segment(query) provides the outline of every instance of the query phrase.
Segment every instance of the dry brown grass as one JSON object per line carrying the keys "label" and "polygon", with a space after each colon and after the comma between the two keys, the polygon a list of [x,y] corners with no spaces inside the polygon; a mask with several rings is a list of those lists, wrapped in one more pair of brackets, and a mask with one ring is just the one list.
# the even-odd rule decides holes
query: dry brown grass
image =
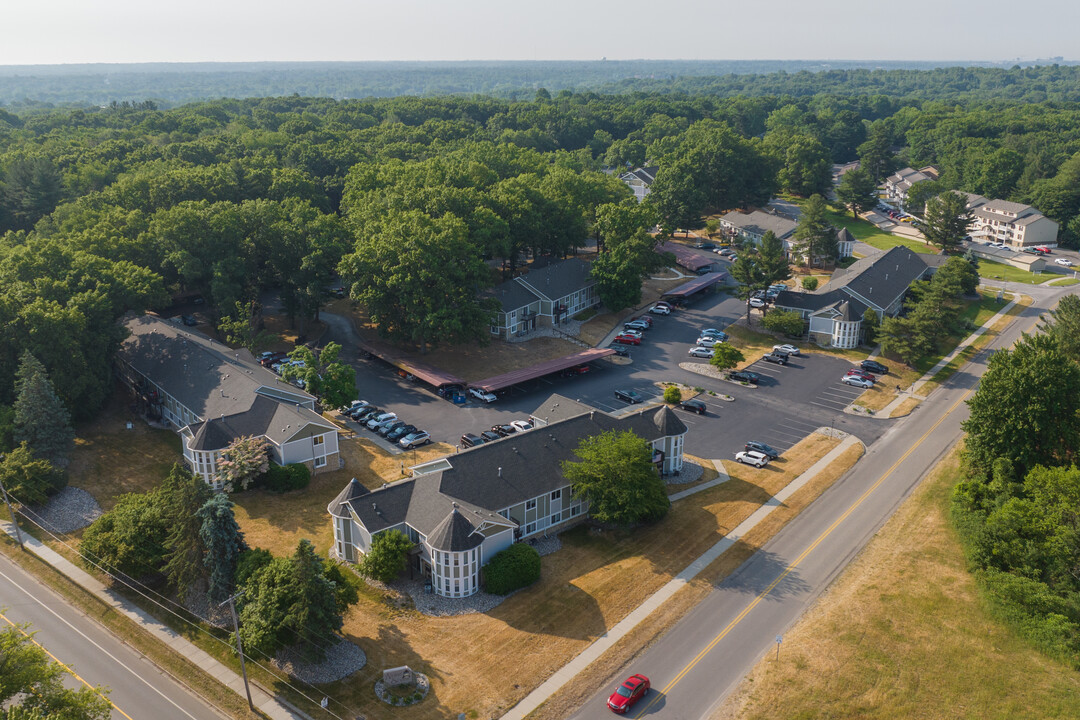
{"label": "dry brown grass", "polygon": [[[371,703],[370,684],[384,667],[407,664],[430,675],[435,698],[410,711],[420,718],[445,717],[453,713],[475,711],[480,718],[495,715],[505,710],[626,615],[838,442],[814,434],[770,469],[744,474],[676,503],[662,522],[632,531],[591,531],[582,526],[561,535],[564,549],[545,558],[541,582],[513,596],[487,614],[435,619],[410,610],[398,609],[389,596],[370,588],[346,618],[345,632],[369,653],[369,666],[355,679],[330,686],[330,691],[369,713],[382,717]],[[492,658],[514,657],[515,673],[492,672]]]}
{"label": "dry brown grass", "polygon": [[897,418],[905,416],[909,414],[921,403],[921,399],[914,397],[909,397],[903,401],[895,408],[893,410],[889,416],[891,418]]}
{"label": "dry brown grass", "polygon": [[[180,438],[177,434],[169,430],[152,428],[129,408],[130,397],[118,384],[105,408],[93,420],[76,427],[76,438],[69,468],[69,483],[91,493],[104,510],[111,509],[120,493],[143,492],[158,486],[174,464],[182,461]],[[126,422],[132,422],[132,429],[126,429]]]}
{"label": "dry brown grass", "polygon": [[250,545],[267,549],[278,555],[290,555],[302,538],[311,540],[319,552],[325,553],[333,543],[332,529],[326,507],[354,476],[366,487],[373,490],[403,477],[402,469],[452,453],[455,449],[441,442],[395,456],[387,452],[369,440],[341,436],[339,440],[340,453],[345,460],[345,468],[315,475],[307,488],[286,493],[274,493],[264,490],[254,490],[233,495],[236,519]]}
{"label": "dry brown grass", "polygon": [[611,681],[613,677],[625,673],[627,666],[708,595],[716,584],[735,570],[786,524],[810,504],[861,457],[864,448],[857,444],[845,451],[815,478],[774,511],[664,604],[663,609],[653,613],[630,634],[622,639],[529,716],[529,720],[560,720],[571,715],[600,687]]}
{"label": "dry brown grass", "polygon": [[771,656],[762,660],[713,719],[861,718],[867,720],[911,720],[927,718],[1017,718],[1023,720],[1080,717],[1080,677],[1071,669],[1045,657],[990,616],[966,567],[961,547],[948,521],[949,498],[959,475],[958,453],[954,451],[945,459],[798,624],[785,633],[779,664]]}
{"label": "dry brown grass", "polygon": [[673,494],[697,487],[708,482],[715,480],[719,475],[714,466],[711,460],[685,454],[683,459],[698,464],[703,468],[702,476],[696,481],[689,483],[677,483],[667,484],[665,488],[669,496]]}

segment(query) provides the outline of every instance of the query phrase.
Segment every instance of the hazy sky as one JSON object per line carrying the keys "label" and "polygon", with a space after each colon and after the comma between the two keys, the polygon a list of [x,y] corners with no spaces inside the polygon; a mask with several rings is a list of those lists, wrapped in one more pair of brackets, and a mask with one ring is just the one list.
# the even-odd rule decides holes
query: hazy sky
{"label": "hazy sky", "polygon": [[0,50],[0,64],[169,61],[567,59],[836,59],[1002,60],[1055,57],[1080,59],[1080,0],[982,0],[978,2],[955,0],[627,0],[600,2],[596,0],[385,0],[69,0],[0,0],[0,17],[5,25]]}

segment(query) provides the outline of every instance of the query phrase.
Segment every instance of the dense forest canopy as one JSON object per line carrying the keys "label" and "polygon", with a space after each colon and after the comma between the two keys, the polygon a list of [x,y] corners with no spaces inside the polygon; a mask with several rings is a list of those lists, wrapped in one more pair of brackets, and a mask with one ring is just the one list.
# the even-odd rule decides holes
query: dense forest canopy
{"label": "dense forest canopy", "polygon": [[788,94],[888,95],[955,100],[1011,99],[1039,102],[1046,100],[1080,100],[1077,68],[1057,58],[1018,65],[974,62],[958,63],[924,61],[632,60],[554,61],[166,63],[0,66],[0,106],[97,105],[152,99],[163,107],[223,97],[261,97],[294,95],[346,99],[411,95],[485,95],[515,99],[531,99],[536,90],[616,93],[639,92],[659,93],[682,92],[720,96]]}
{"label": "dense forest canopy", "polygon": [[[1043,67],[1011,70],[950,68],[911,74],[916,94],[743,94],[535,91],[528,100],[456,96],[342,100],[298,96],[215,100],[165,110],[147,101],[88,108],[9,108],[0,112],[0,402],[11,403],[13,374],[22,351],[29,350],[47,367],[59,393],[77,418],[91,415],[107,395],[109,359],[122,338],[114,320],[125,312],[164,307],[175,295],[202,295],[215,319],[257,299],[263,289],[277,289],[290,316],[299,324],[317,315],[327,284],[342,279],[391,338],[418,344],[472,341],[483,335],[494,308],[483,292],[530,256],[561,256],[592,236],[612,255],[604,265],[613,297],[633,297],[616,276],[644,268],[642,229],[655,223],[668,230],[692,225],[705,213],[758,204],[780,189],[806,196],[827,191],[832,163],[860,159],[877,180],[903,164],[937,164],[943,171],[937,190],[960,189],[1033,204],[1061,223],[1064,243],[1080,239],[1080,101],[1024,102],[989,99],[955,102],[941,99],[949,76],[1004,75],[1009,86],[1050,88],[1076,68]],[[635,201],[612,171],[647,162],[661,167],[646,212],[629,212]],[[764,76],[763,86],[797,88],[801,75]]]}

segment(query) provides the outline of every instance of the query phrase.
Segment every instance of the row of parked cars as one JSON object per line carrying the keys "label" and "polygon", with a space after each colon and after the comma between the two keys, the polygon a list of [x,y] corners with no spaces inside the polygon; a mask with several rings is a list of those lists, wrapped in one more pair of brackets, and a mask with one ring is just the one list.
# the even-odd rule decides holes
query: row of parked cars
{"label": "row of parked cars", "polygon": [[400,419],[395,413],[385,411],[363,400],[355,400],[350,406],[342,411],[343,414],[361,425],[406,449],[422,446],[431,442],[430,434]]}
{"label": "row of parked cars", "polygon": [[695,357],[708,359],[713,357],[715,353],[713,348],[727,341],[729,336],[723,331],[713,328],[702,329],[694,346],[689,349],[688,353],[691,357]]}
{"label": "row of parked cars", "polygon": [[866,389],[873,387],[877,380],[876,375],[883,375],[888,373],[888,368],[884,365],[876,361],[870,360],[866,360],[861,363],[859,368],[853,368],[848,371],[841,380],[845,384],[855,387]]}
{"label": "row of parked cars", "polygon": [[780,452],[767,444],[757,441],[749,441],[744,446],[744,450],[735,455],[736,461],[743,464],[748,464],[760,468],[765,466],[771,461],[779,458]]}
{"label": "row of parked cars", "polygon": [[527,431],[533,428],[532,422],[528,420],[517,420],[507,424],[492,426],[491,430],[484,431],[479,434],[468,433],[461,435],[460,444],[462,448],[468,448],[498,440],[511,435]]}
{"label": "row of parked cars", "polygon": [[642,315],[624,322],[622,332],[613,339],[613,343],[628,345],[640,345],[643,338],[643,333],[652,327],[653,319],[648,315]]}

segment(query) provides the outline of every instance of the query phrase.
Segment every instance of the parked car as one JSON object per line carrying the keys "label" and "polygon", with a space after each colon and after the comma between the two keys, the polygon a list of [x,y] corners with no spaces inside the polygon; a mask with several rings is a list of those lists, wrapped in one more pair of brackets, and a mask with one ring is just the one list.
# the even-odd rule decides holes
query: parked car
{"label": "parked car", "polygon": [[619,345],[612,348],[616,355],[623,357],[630,357],[630,350],[624,346]]}
{"label": "parked car", "polygon": [[287,358],[287,353],[283,352],[267,352],[260,355],[259,362],[263,367],[269,367]]}
{"label": "parked car", "polygon": [[865,360],[860,363],[861,369],[869,373],[882,374],[888,374],[888,368],[879,362],[872,360]]}
{"label": "parked car", "polygon": [[672,308],[665,304],[658,303],[650,308],[649,312],[654,314],[663,315],[668,315],[672,312]]}
{"label": "parked car", "polygon": [[563,371],[562,375],[567,377],[585,374],[592,370],[592,366],[588,364],[584,364],[569,368]]}
{"label": "parked car", "polygon": [[365,407],[366,407],[370,404],[366,401],[357,399],[352,401],[349,405],[341,409],[341,414],[351,417]]}
{"label": "parked car", "polygon": [[773,345],[773,351],[784,354],[797,357],[801,355],[801,351],[798,347],[790,344]]}
{"label": "parked car", "polygon": [[648,330],[650,326],[643,321],[639,320],[631,320],[633,321],[628,321],[623,324],[624,330],[636,330],[641,331]]}
{"label": "parked car", "polygon": [[404,421],[399,419],[391,423],[380,425],[377,431],[379,435],[387,436],[390,432],[408,424]]}
{"label": "parked car", "polygon": [[639,339],[643,338],[643,330],[636,328],[624,328],[621,334],[635,337]]}
{"label": "parked car", "polygon": [[615,398],[631,404],[635,404],[643,402],[644,398],[638,393],[632,390],[620,390],[616,389],[614,393]]}
{"label": "parked car", "polygon": [[478,388],[469,388],[469,394],[473,397],[486,403],[494,402],[497,399],[495,395]]}
{"label": "parked car", "polygon": [[533,424],[529,421],[525,421],[520,420],[516,421],[513,421],[509,424],[514,427],[517,432],[523,432],[533,429]]}
{"label": "parked car", "polygon": [[189,314],[186,314],[181,316],[182,323],[186,326],[194,326],[198,325],[198,322],[194,316]]}
{"label": "parked car", "polygon": [[711,358],[715,356],[715,352],[713,349],[706,347],[693,347],[689,349],[688,355],[701,358]]}
{"label": "parked car", "polygon": [[711,242],[698,242],[693,245],[694,249],[707,250],[712,250],[716,248],[715,244]]}
{"label": "parked car", "polygon": [[780,452],[766,443],[755,441],[749,441],[744,445],[744,450],[749,451],[754,451],[763,454],[770,460],[774,460],[780,457]]}
{"label": "parked car", "polygon": [[1035,248],[1033,247],[1026,247],[1022,249],[1022,252],[1028,254],[1041,256],[1043,253]]}
{"label": "parked car", "polygon": [[503,425],[496,425],[492,426],[491,431],[496,433],[501,437],[505,437],[515,433],[517,431],[512,425],[507,424]]}
{"label": "parked car", "polygon": [[487,442],[492,442],[498,440],[503,437],[497,433],[493,431],[483,431],[480,435]]}
{"label": "parked car", "polygon": [[483,444],[487,441],[483,438],[475,434],[467,433],[460,437],[460,444],[462,448],[467,448]]}
{"label": "parked car", "polygon": [[745,451],[736,453],[735,460],[740,463],[748,464],[758,468],[766,466],[769,462],[769,458],[763,453],[755,451]]}
{"label": "parked car", "polygon": [[642,315],[631,318],[632,321],[637,321],[644,322],[651,329],[654,320],[651,316],[647,315]]}
{"label": "parked car", "polygon": [[1034,249],[1044,254],[1051,254],[1051,251],[1052,252],[1050,248],[1046,246],[1036,246]]}
{"label": "parked car", "polygon": [[858,376],[847,375],[842,378],[842,382],[848,385],[865,389],[872,387],[874,383]]}
{"label": "parked car", "polygon": [[384,423],[395,421],[397,417],[396,413],[390,412],[386,412],[375,416],[366,420],[365,425],[368,429],[373,430]]}
{"label": "parked car", "polygon": [[384,412],[376,406],[372,405],[369,405],[356,412],[353,416],[354,420],[359,423],[364,423],[368,419]]}
{"label": "parked car", "polygon": [[787,355],[774,352],[763,356],[763,360],[767,362],[783,365],[786,365],[788,361],[788,357]]}
{"label": "parked car", "polygon": [[607,702],[609,709],[618,714],[623,714],[629,711],[635,703],[650,692],[650,681],[646,676],[639,674],[634,674],[626,680],[612,693]]}
{"label": "parked car", "polygon": [[614,343],[633,345],[641,345],[641,338],[631,335],[625,334],[621,334],[616,336],[613,340]]}
{"label": "parked car", "polygon": [[1058,258],[1053,261],[1058,265],[1070,267],[1073,266],[1073,262],[1067,258]]}
{"label": "parked car", "polygon": [[719,338],[723,340],[727,340],[729,336],[725,332],[712,328],[703,329],[699,334],[701,337],[712,336]]}
{"label": "parked car", "polygon": [[761,378],[759,374],[749,371],[737,371],[730,373],[729,378],[736,381],[745,382],[752,384],[757,384]]}
{"label": "parked car", "polygon": [[704,336],[699,338],[695,341],[697,346],[709,348],[715,347],[716,345],[723,344],[724,340],[713,336]]}
{"label": "parked car", "polygon": [[391,441],[396,442],[407,435],[414,432],[418,431],[418,428],[410,424],[405,424],[387,434],[387,439]]}
{"label": "parked car", "polygon": [[705,415],[707,411],[707,407],[705,403],[696,399],[688,399],[680,402],[677,407],[684,410],[702,415]]}
{"label": "parked car", "polygon": [[729,247],[730,248],[721,248],[717,253],[723,256],[732,257],[736,255],[735,250]]}
{"label": "parked car", "polygon": [[403,448],[411,448],[425,445],[431,442],[429,433],[422,431],[416,431],[405,436],[398,441],[398,444]]}
{"label": "parked car", "polygon": [[877,379],[874,375],[857,368],[852,368],[846,372],[845,376],[850,376],[859,377],[872,383],[875,383]]}
{"label": "parked car", "polygon": [[750,307],[757,308],[762,308],[766,306],[766,300],[761,298],[753,297],[749,299],[749,303]]}

